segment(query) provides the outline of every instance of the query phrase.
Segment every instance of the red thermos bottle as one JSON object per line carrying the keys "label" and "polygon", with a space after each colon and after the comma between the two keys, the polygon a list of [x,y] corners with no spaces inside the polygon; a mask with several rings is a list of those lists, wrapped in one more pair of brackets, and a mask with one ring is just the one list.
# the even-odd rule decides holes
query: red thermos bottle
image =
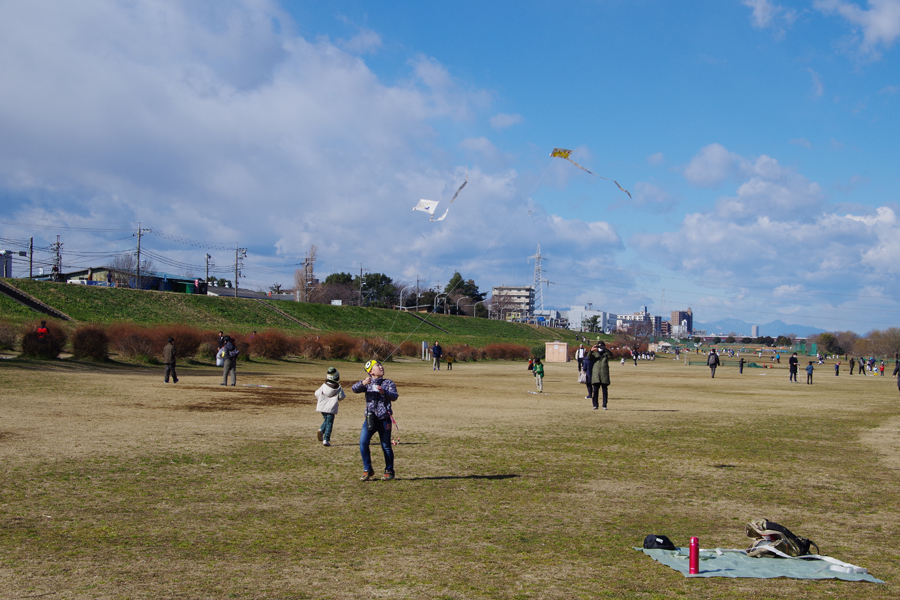
{"label": "red thermos bottle", "polygon": [[699,574],[699,539],[696,537],[690,537],[689,556],[689,574]]}

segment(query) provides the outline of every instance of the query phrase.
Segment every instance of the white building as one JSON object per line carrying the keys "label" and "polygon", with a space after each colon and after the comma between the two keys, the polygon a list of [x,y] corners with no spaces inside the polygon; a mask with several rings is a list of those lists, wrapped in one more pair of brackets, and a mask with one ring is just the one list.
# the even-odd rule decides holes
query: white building
{"label": "white building", "polygon": [[493,287],[491,299],[492,313],[498,318],[508,320],[530,317],[534,312],[535,288],[531,285],[525,286],[503,286]]}
{"label": "white building", "polygon": [[592,303],[582,307],[573,307],[569,310],[565,312],[565,316],[568,320],[568,329],[576,331],[587,331],[589,326],[587,322],[594,317],[597,317],[598,328],[602,328],[603,333],[609,333],[616,330],[617,315],[612,313],[592,309]]}

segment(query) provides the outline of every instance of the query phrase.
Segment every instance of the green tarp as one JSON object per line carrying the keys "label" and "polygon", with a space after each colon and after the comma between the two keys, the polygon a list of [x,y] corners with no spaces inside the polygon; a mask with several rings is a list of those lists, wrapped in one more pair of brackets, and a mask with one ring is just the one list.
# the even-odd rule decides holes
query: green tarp
{"label": "green tarp", "polygon": [[847,581],[864,581],[876,583],[886,583],[866,573],[846,572],[856,569],[822,560],[815,560],[783,558],[750,557],[744,553],[725,549],[713,550],[702,550],[700,554],[700,574],[689,575],[688,548],[669,550],[635,548],[657,561],[674,569],[689,577],[719,577],[772,578],[783,577],[799,579],[839,579]]}

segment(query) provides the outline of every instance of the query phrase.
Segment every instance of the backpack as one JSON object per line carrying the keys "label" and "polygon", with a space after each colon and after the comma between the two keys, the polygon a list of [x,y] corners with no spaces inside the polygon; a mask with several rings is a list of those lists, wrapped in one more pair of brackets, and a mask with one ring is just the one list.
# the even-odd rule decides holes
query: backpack
{"label": "backpack", "polygon": [[809,555],[810,546],[814,546],[818,555],[819,549],[816,543],[804,537],[795,535],[785,527],[765,519],[756,519],[746,524],[746,532],[747,536],[755,539],[747,551],[748,555],[752,557],[772,556],[791,557],[797,557]]}
{"label": "backpack", "polygon": [[670,539],[663,535],[657,535],[651,534],[645,537],[643,544],[643,549],[654,549],[677,550],[676,546],[670,541]]}
{"label": "backpack", "polygon": [[235,349],[231,351],[228,352],[228,356],[232,359],[236,359],[240,352],[235,346]]}

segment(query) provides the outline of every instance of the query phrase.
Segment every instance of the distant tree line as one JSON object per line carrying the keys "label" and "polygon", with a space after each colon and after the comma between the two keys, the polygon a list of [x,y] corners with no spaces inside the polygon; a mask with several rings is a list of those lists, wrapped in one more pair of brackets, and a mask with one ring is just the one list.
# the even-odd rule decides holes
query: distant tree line
{"label": "distant tree line", "polygon": [[444,288],[420,288],[417,294],[415,286],[396,282],[388,275],[381,273],[364,273],[362,276],[344,272],[329,274],[324,280],[307,291],[306,302],[328,304],[338,299],[342,304],[385,308],[400,306],[402,290],[402,306],[413,310],[417,308],[421,311],[486,317],[489,311],[484,307],[485,295],[472,279],[465,280],[457,270]]}

